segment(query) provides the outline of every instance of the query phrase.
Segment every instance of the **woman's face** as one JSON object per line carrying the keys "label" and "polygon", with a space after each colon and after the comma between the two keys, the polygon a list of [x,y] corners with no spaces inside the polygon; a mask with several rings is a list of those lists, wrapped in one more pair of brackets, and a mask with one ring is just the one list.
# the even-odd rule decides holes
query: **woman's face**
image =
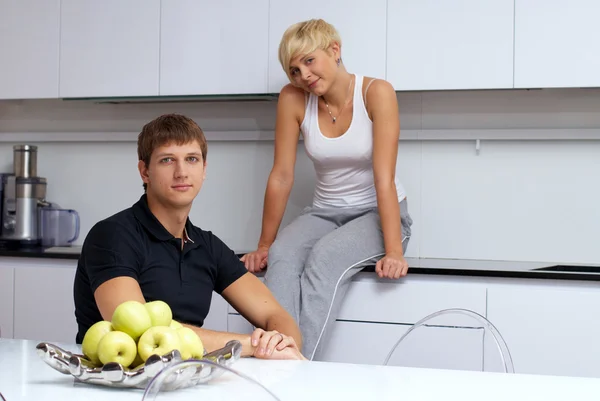
{"label": "woman's face", "polygon": [[339,59],[339,53],[338,48],[333,46],[326,50],[318,49],[307,54],[294,57],[291,61],[290,66],[290,75],[294,85],[318,96],[325,94],[331,86],[337,76],[338,68],[337,60]]}

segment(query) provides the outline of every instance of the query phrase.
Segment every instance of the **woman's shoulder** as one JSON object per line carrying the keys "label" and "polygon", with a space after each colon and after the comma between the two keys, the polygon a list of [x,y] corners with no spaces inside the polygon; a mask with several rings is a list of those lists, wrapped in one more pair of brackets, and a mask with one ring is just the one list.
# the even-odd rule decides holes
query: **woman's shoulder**
{"label": "woman's shoulder", "polygon": [[285,109],[286,113],[291,112],[295,117],[299,123],[303,120],[306,103],[306,99],[307,93],[302,89],[295,86],[290,83],[286,85],[281,89],[278,100],[279,107]]}
{"label": "woman's shoulder", "polygon": [[373,119],[373,110],[389,103],[396,98],[395,90],[391,84],[391,83],[384,79],[365,76],[363,79],[362,88],[363,101],[368,114],[369,118]]}
{"label": "woman's shoulder", "polygon": [[300,102],[300,104],[304,104],[304,100],[307,93],[302,89],[297,87],[290,83],[282,88],[279,94],[279,99],[283,101],[294,103],[295,102]]}
{"label": "woman's shoulder", "polygon": [[371,91],[381,94],[390,93],[395,91],[392,84],[388,81],[384,79],[380,78],[364,76],[362,84],[363,97],[372,92]]}

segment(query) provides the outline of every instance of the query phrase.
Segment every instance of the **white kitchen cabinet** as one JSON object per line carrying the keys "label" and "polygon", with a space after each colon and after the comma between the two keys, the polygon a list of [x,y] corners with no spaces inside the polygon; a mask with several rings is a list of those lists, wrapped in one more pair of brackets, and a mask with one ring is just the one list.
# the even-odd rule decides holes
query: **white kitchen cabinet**
{"label": "white kitchen cabinet", "polygon": [[597,50],[600,36],[600,26],[597,19],[600,14],[600,4],[595,0],[515,0],[515,88],[596,87],[600,86],[600,54]]}
{"label": "white kitchen cabinet", "polygon": [[[486,287],[484,283],[476,282],[469,282],[459,277],[447,277],[413,274],[404,279],[397,280],[379,279],[372,273],[359,273],[353,278],[336,319],[349,321],[382,322],[400,324],[413,324],[431,314],[444,309],[459,308],[470,310],[482,315],[486,314]],[[457,315],[452,314],[435,317],[435,323],[439,325],[451,325],[456,323]],[[468,327],[478,327],[479,323],[472,319],[463,318],[459,316],[462,325]],[[227,313],[239,315],[238,311],[229,305]]]}
{"label": "white kitchen cabinet", "polygon": [[229,314],[227,318],[228,322],[227,331],[232,333],[245,334],[251,334],[254,330],[254,326],[250,323],[242,316],[238,314]]}
{"label": "white kitchen cabinet", "polygon": [[158,95],[159,81],[159,42],[160,20],[160,0],[108,0],[104,1],[86,0],[62,0],[61,5],[60,66],[60,97],[118,97]]}
{"label": "white kitchen cabinet", "polygon": [[269,0],[225,0],[217,2],[210,0],[168,0],[161,3],[160,40],[160,95],[187,95],[267,93],[268,34]]}
{"label": "white kitchen cabinet", "polygon": [[60,0],[0,0],[0,52],[1,56],[0,69],[0,99],[53,98],[58,98],[59,76],[59,46]]}
{"label": "white kitchen cabinet", "polygon": [[212,298],[209,312],[204,321],[202,328],[215,331],[227,331],[228,320],[227,316],[228,306],[228,302],[220,295],[213,291]]}
{"label": "white kitchen cabinet", "polygon": [[54,263],[45,266],[41,263],[17,266],[14,270],[14,338],[50,342],[59,342],[74,343],[77,332],[77,327],[74,310],[73,286],[76,268],[75,267],[76,261],[66,260],[62,262],[63,266],[58,266]]}
{"label": "white kitchen cabinet", "polygon": [[[326,349],[319,359],[329,361],[358,363],[381,364],[396,341],[415,323],[431,313],[450,308],[462,308],[486,315],[486,287],[484,283],[467,281],[463,278],[411,275],[405,279],[391,281],[377,279],[373,273],[359,273],[350,285],[336,321],[328,331]],[[478,322],[462,315],[450,314],[432,319],[427,323],[436,327],[420,327],[408,337],[390,363],[406,366],[434,367],[451,369],[482,370],[483,358],[483,330]],[[253,326],[230,306],[228,310],[228,330],[240,333],[252,333]]]}
{"label": "white kitchen cabinet", "polygon": [[[484,332],[482,328],[468,327],[470,322],[465,323],[465,318],[454,317],[455,327],[438,326],[441,320],[435,320],[436,326],[419,327],[403,340],[390,359],[388,365],[446,369],[471,370],[481,371],[483,367],[483,349]],[[410,329],[411,325],[403,324],[391,324],[379,322],[366,322],[337,320],[333,324],[323,351],[319,357],[320,361],[366,364],[383,364],[388,354],[399,339]],[[250,334],[254,328],[242,315],[230,313],[228,317],[228,331],[237,333]]]}
{"label": "white kitchen cabinet", "polygon": [[[350,321],[381,322],[403,324],[413,324],[431,314],[444,309],[455,308],[469,309],[485,316],[486,300],[486,286],[479,283],[467,283],[460,279],[428,276],[413,274],[404,279],[397,280],[377,279],[373,273],[360,273],[350,285],[337,319]],[[452,324],[457,320],[455,315],[435,317],[436,324]],[[476,321],[466,320],[464,324],[478,326]]]}
{"label": "white kitchen cabinet", "polygon": [[[428,368],[448,369],[481,371],[483,366],[483,329],[469,328],[434,327],[420,327],[415,330],[400,343],[389,360],[388,365]],[[411,325],[385,324],[337,321],[332,329],[330,338],[320,361],[382,365],[398,340],[410,329]]]}
{"label": "white kitchen cabinet", "polygon": [[[516,280],[510,284],[491,286],[488,290],[488,318],[498,329],[506,341],[512,356],[516,373],[535,374],[600,377],[600,321],[597,317],[600,309],[600,288],[577,286],[567,286],[561,287],[555,282],[549,281],[542,286],[528,285],[521,280]],[[486,370],[496,370],[500,366],[494,343],[486,335],[485,346],[485,360],[487,365],[493,362],[495,366]]]}
{"label": "white kitchen cabinet", "polygon": [[513,88],[513,36],[514,4],[513,0],[458,0],[447,2],[435,0],[389,0],[387,15],[387,78],[396,90],[435,90]]}
{"label": "white kitchen cabinet", "polygon": [[318,0],[305,0],[300,7],[286,0],[270,0],[268,64],[269,77],[269,92],[278,93],[289,81],[278,60],[278,48],[283,34],[288,27],[295,23],[314,18],[321,18],[330,23],[337,29],[341,37],[342,45],[342,58],[347,70],[352,73],[385,79],[386,37],[386,0],[374,0],[370,2],[359,0],[331,0],[323,3]]}
{"label": "white kitchen cabinet", "polygon": [[0,338],[13,338],[13,310],[14,306],[13,301],[14,294],[13,290],[14,280],[14,268],[7,266],[0,266]]}

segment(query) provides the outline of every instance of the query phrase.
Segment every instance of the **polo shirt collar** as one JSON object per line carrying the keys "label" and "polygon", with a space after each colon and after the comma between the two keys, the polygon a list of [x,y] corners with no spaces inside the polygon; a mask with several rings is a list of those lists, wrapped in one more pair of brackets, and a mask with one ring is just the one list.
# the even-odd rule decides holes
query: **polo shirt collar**
{"label": "polo shirt collar", "polygon": [[184,227],[184,237],[185,235],[184,242],[196,243],[195,242],[190,236],[189,237],[187,226],[190,225],[191,227],[191,223],[188,218]]}
{"label": "polo shirt collar", "polygon": [[[168,241],[174,237],[159,221],[149,208],[147,200],[147,195],[143,194],[138,201],[132,207],[134,215],[137,219],[152,236],[161,241]],[[192,237],[194,233],[192,224],[188,216],[184,229],[184,234],[186,242],[196,243],[195,242]]]}

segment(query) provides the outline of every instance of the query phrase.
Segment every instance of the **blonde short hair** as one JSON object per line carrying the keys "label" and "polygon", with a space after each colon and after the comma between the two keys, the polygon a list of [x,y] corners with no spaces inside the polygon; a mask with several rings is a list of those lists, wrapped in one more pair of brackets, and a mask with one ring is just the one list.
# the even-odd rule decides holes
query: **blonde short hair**
{"label": "blonde short hair", "polygon": [[312,19],[291,25],[284,33],[280,42],[278,55],[280,63],[291,82],[290,67],[291,60],[299,55],[304,55],[312,52],[318,49],[324,50],[328,48],[332,43],[337,42],[341,48],[341,38],[334,26],[321,19]]}

